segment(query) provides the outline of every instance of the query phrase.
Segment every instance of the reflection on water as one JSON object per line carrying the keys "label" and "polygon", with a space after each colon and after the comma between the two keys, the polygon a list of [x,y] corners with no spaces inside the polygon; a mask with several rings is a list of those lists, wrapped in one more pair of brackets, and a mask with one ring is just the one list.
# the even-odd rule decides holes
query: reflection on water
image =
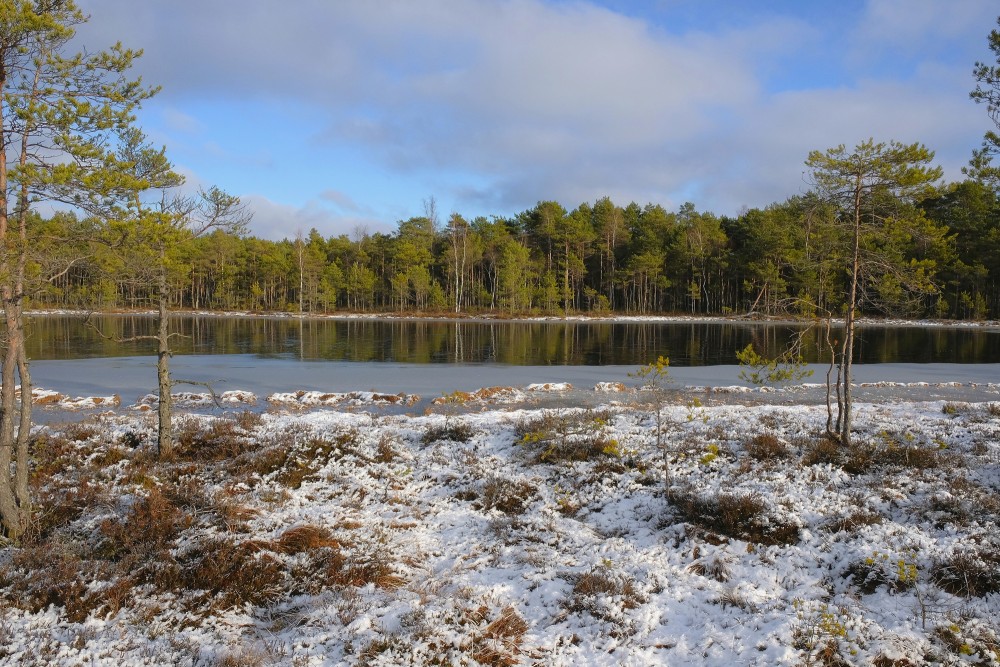
{"label": "reflection on water", "polygon": [[[185,337],[173,340],[176,354],[243,354],[311,360],[419,363],[489,363],[519,365],[641,365],[661,355],[669,357],[672,367],[736,364],[735,353],[751,342],[763,353],[776,356],[801,328],[788,324],[697,322],[480,322],[412,320],[311,320],[202,316],[178,316],[174,328]],[[936,327],[868,327],[859,329],[856,360],[863,363],[1000,363],[1000,334],[991,331]],[[29,319],[28,353],[31,359],[72,359],[150,355],[155,348],[153,341],[118,342],[103,337],[77,317],[40,316]],[[125,315],[93,318],[106,335],[119,339],[155,334],[152,316]],[[820,331],[806,334],[804,352],[807,361],[819,362]]]}

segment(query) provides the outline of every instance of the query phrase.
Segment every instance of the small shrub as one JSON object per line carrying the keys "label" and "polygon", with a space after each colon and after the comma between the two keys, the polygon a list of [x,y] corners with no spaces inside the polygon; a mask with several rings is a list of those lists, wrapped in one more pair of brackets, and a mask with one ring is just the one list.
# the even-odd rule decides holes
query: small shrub
{"label": "small shrub", "polygon": [[249,410],[244,410],[234,415],[233,420],[237,427],[248,433],[257,429],[263,422],[263,417],[260,413]]}
{"label": "small shrub", "polygon": [[876,513],[862,510],[851,513],[845,517],[833,520],[821,526],[823,530],[831,533],[842,532],[854,533],[861,527],[880,524],[884,521],[884,517]]}
{"label": "small shrub", "polygon": [[851,564],[846,570],[845,575],[851,578],[853,583],[863,594],[870,595],[883,586],[892,592],[899,592],[913,588],[916,584],[918,579],[918,569],[913,555],[893,558],[889,554],[882,552],[876,552],[864,559]]}
{"label": "small shrub", "polygon": [[312,525],[301,525],[286,530],[276,541],[272,548],[277,552],[292,555],[323,548],[340,548],[340,544],[327,529]]}
{"label": "small shrub", "polygon": [[574,413],[545,412],[541,418],[525,422],[520,422],[515,429],[515,434],[519,437],[520,443],[533,452],[534,460],[539,463],[552,463],[576,461],[587,461],[604,458],[619,458],[622,454],[618,440],[607,437],[604,432],[609,418],[607,414],[590,411]]}
{"label": "small shrub", "polygon": [[304,482],[312,477],[337,454],[343,456],[354,452],[355,439],[357,434],[353,432],[339,433],[334,440],[318,437],[311,437],[303,444],[297,447],[294,454],[288,453],[282,462],[277,478],[280,483],[289,488],[298,489]]}
{"label": "small shrub", "polygon": [[827,667],[848,667],[851,663],[844,657],[844,653],[857,653],[848,631],[848,617],[845,609],[831,607],[824,603],[814,606],[810,606],[797,599],[795,603],[798,621],[793,631],[793,646],[806,653],[806,664]]}
{"label": "small shrub", "polygon": [[13,559],[11,570],[8,574],[12,597],[17,606],[31,612],[38,612],[52,606],[62,609],[65,616],[71,622],[82,622],[96,606],[87,596],[87,582],[98,579],[97,568],[63,546],[56,544],[44,544],[18,550]]}
{"label": "small shrub", "polygon": [[169,498],[158,488],[154,487],[146,496],[136,500],[123,519],[107,519],[100,525],[101,542],[95,552],[101,557],[115,561],[131,556],[147,558],[163,550],[173,543],[184,529],[192,524],[194,518]]}
{"label": "small shrub", "polygon": [[949,593],[963,597],[980,597],[994,593],[1000,592],[1000,551],[994,550],[958,551],[947,559],[935,563],[931,569],[931,576],[934,583]]}
{"label": "small shrub", "polygon": [[85,478],[77,484],[68,488],[50,487],[41,490],[35,499],[36,510],[25,534],[22,538],[25,544],[40,545],[62,528],[67,526],[93,508],[110,502],[106,489],[95,484]]}
{"label": "small shrub", "polygon": [[802,460],[802,464],[808,466],[822,464],[839,464],[841,459],[841,447],[837,441],[824,435],[806,444],[805,450]]}
{"label": "small shrub", "polygon": [[382,463],[390,463],[399,458],[400,454],[395,445],[398,444],[392,436],[388,434],[383,434],[377,445],[376,450],[375,462]]}
{"label": "small shrub", "polygon": [[950,656],[942,656],[935,649],[927,657],[929,662],[936,664],[967,664],[979,667],[993,667],[1000,659],[1000,638],[995,627],[985,623],[980,619],[960,617],[951,622],[937,626],[929,635],[936,647],[942,647]]}
{"label": "small shrub", "polygon": [[70,438],[57,434],[43,431],[33,437],[29,443],[29,447],[33,460],[32,479],[37,484],[66,469],[76,462],[78,457],[76,445]]}
{"label": "small shrub", "polygon": [[499,477],[492,477],[483,484],[482,502],[484,511],[495,509],[509,516],[523,515],[528,506],[538,495],[538,490],[534,485],[522,480],[515,482]]}
{"label": "small shrub", "polygon": [[119,438],[119,444],[123,447],[134,450],[143,446],[148,441],[148,435],[145,433],[140,433],[133,430],[126,430]]}
{"label": "small shrub", "polygon": [[751,491],[736,493],[720,493],[714,496],[703,497],[691,488],[672,493],[672,500],[686,521],[730,537],[763,544],[793,544],[798,541],[798,529],[796,525],[784,523],[767,516],[767,505],[759,494]]}
{"label": "small shrub", "polygon": [[241,428],[237,421],[228,419],[214,419],[206,427],[197,419],[187,419],[176,436],[174,455],[177,460],[186,461],[219,461],[235,458],[256,447],[254,440],[247,435],[245,429]]}
{"label": "small shrub", "polygon": [[76,422],[68,425],[62,429],[62,436],[74,443],[80,443],[85,442],[99,435],[101,430],[94,424],[85,422]]}
{"label": "small shrub", "polygon": [[608,563],[604,563],[577,577],[574,581],[569,609],[575,612],[587,612],[599,619],[611,621],[620,620],[615,608],[632,609],[637,608],[642,601],[634,582],[631,578],[624,574],[613,570]]}
{"label": "small shrub", "polygon": [[763,461],[789,458],[790,453],[785,444],[772,434],[758,434],[744,444],[747,455],[756,460]]}
{"label": "small shrub", "polygon": [[446,441],[460,443],[466,443],[472,439],[475,435],[475,430],[468,424],[462,421],[457,421],[449,419],[442,425],[437,425],[428,427],[421,439],[422,444],[428,445],[441,441]]}
{"label": "small shrub", "polygon": [[164,592],[176,592],[180,590],[201,591],[210,607],[216,610],[223,610],[246,605],[262,606],[276,600],[283,590],[284,574],[278,562],[273,556],[262,552],[251,542],[235,543],[225,538],[209,538],[199,542],[190,550],[156,566],[152,578],[158,589]]}

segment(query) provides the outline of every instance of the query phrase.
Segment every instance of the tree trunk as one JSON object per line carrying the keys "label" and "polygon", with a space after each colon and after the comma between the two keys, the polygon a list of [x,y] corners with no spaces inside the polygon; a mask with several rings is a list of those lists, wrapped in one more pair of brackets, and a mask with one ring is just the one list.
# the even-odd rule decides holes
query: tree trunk
{"label": "tree trunk", "polygon": [[158,428],[157,451],[158,457],[162,459],[169,459],[173,453],[172,426],[172,404],[171,394],[172,386],[169,367],[170,354],[169,341],[169,324],[168,291],[166,268],[162,264],[164,258],[161,250],[161,266],[158,289],[159,295],[158,326],[157,336],[158,350],[157,376],[158,380]]}
{"label": "tree trunk", "polygon": [[[31,503],[29,483],[29,441],[31,432],[33,399],[32,398],[32,387],[24,345],[23,327],[18,336],[20,343],[18,347],[18,372],[20,376],[21,395],[20,410],[20,419],[17,437],[15,481],[15,495],[20,511],[23,526],[31,515]],[[19,323],[23,326],[23,320],[19,317]]]}
{"label": "tree trunk", "polygon": [[846,447],[850,444],[852,421],[852,396],[851,377],[852,371],[857,297],[860,267],[861,202],[861,190],[859,182],[855,195],[855,213],[851,279],[845,319],[845,338],[841,363],[844,401],[843,418],[839,425],[841,444]]}
{"label": "tree trunk", "polygon": [[6,346],[0,378],[2,385],[0,389],[0,520],[5,536],[16,540],[23,532],[26,526],[27,514],[19,502],[17,490],[18,474],[12,480],[10,471],[12,463],[16,463],[18,469],[28,466],[26,460],[15,459],[15,450],[17,443],[14,418],[17,403],[16,374],[21,343],[19,322],[20,318],[19,306],[10,297],[8,292],[5,296],[5,307],[4,311],[7,337]]}

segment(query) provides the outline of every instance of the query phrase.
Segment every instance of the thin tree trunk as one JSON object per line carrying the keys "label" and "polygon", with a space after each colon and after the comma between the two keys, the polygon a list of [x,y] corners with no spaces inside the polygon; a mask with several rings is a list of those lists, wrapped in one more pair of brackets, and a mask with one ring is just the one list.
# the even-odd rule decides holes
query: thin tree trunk
{"label": "thin tree trunk", "polygon": [[18,348],[18,372],[20,376],[21,395],[20,410],[20,419],[17,437],[15,481],[15,494],[20,510],[23,523],[31,516],[31,505],[29,483],[29,442],[31,431],[31,422],[33,401],[31,395],[32,387],[24,345],[24,334],[22,329],[19,335],[21,343]]}
{"label": "thin tree trunk", "polygon": [[857,295],[860,267],[860,242],[861,224],[860,220],[861,202],[861,191],[859,183],[855,197],[855,215],[851,280],[845,320],[845,337],[843,353],[841,360],[844,402],[843,420],[840,424],[840,438],[842,446],[848,446],[850,442],[852,422],[852,386],[851,388]]}
{"label": "thin tree trunk", "polygon": [[[830,352],[830,363],[827,370],[826,379],[826,402],[827,414],[826,433],[831,436],[835,435],[833,428],[833,414],[831,400],[831,375],[836,365],[836,351],[833,343],[830,338],[831,328],[831,316],[828,316],[825,323],[825,342]],[[840,409],[839,372],[838,375],[838,385],[837,389],[838,405],[838,415]]]}
{"label": "thin tree trunk", "polygon": [[171,397],[172,383],[170,377],[170,368],[168,289],[164,254],[161,249],[161,266],[158,281],[159,302],[157,339],[158,343],[158,360],[157,367],[158,389],[158,429],[157,452],[159,458],[164,459],[171,458],[173,451],[172,428],[172,406]]}
{"label": "thin tree trunk", "polygon": [[16,373],[19,347],[18,306],[12,302],[6,287],[4,297],[7,338],[2,369],[0,375],[2,382],[0,389],[0,517],[5,535],[16,540],[24,530],[26,517],[18,503],[15,480],[10,478],[10,469],[13,462],[16,443],[14,418],[17,400],[16,393]]}

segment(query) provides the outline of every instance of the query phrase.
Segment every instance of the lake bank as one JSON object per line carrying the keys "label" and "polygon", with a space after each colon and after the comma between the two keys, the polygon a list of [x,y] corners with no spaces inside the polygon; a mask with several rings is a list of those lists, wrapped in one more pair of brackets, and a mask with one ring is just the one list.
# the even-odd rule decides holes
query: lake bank
{"label": "lake bank", "polygon": [[[171,315],[194,317],[229,317],[269,319],[316,320],[388,320],[446,322],[542,322],[651,323],[753,323],[805,325],[824,321],[811,318],[777,317],[773,316],[662,315],[570,315],[509,316],[498,314],[472,314],[438,313],[426,315],[409,313],[309,313],[187,310],[172,310]],[[925,327],[929,326],[938,327],[1000,330],[1000,320],[952,320],[881,318],[861,318],[856,321],[858,326],[879,327]],[[155,317],[158,313],[154,310],[83,311],[56,309],[26,311],[25,316],[63,316],[82,317],[88,314]],[[835,318],[831,321],[834,327],[842,326],[842,321]]]}

